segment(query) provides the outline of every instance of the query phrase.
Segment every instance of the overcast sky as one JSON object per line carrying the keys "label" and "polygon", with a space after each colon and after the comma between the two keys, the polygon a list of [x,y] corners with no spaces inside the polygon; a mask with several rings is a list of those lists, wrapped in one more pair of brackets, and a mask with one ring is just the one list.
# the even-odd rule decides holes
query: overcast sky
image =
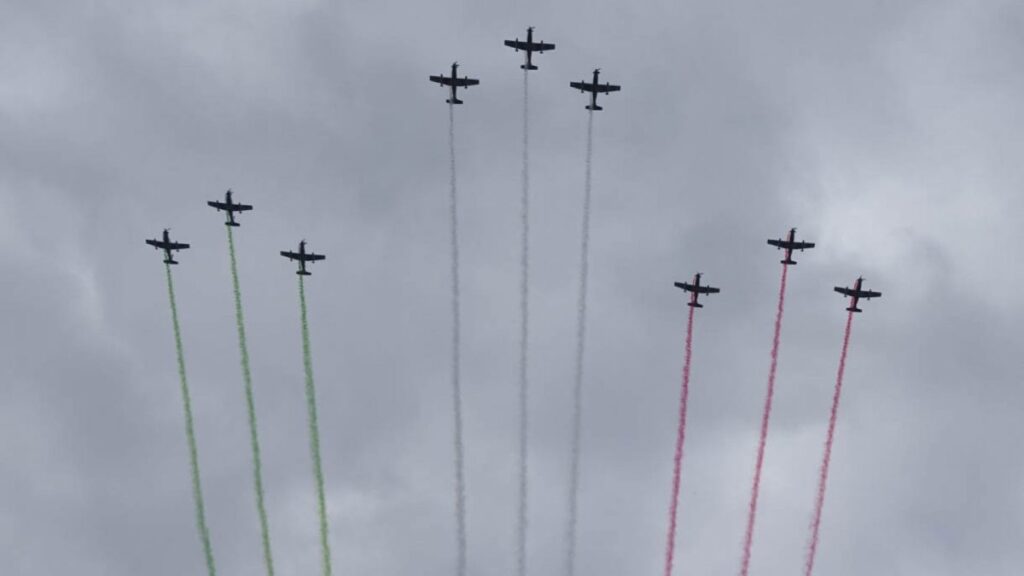
{"label": "overcast sky", "polygon": [[481,79],[456,112],[461,229],[469,570],[475,576],[507,576],[514,567],[522,57],[501,45],[534,24],[537,38],[558,44],[531,75],[532,278],[529,574],[559,574],[562,562],[587,99],[567,86],[597,67],[624,90],[604,98],[595,119],[590,309],[585,380],[578,575],[658,574],[662,566],[685,324],[684,296],[671,284],[700,271],[723,291],[697,313],[686,458],[683,463],[677,574],[737,573],[768,364],[780,255],[764,243],[793,227],[817,245],[792,270],[751,573],[784,576],[801,570],[846,312],[833,288],[861,276],[883,294],[855,318],[817,564],[820,575],[1019,575],[1024,561],[1024,396],[1022,231],[1024,6],[1012,0],[568,1],[439,2],[272,0],[149,2],[6,0],[0,9],[0,573],[34,576],[178,576],[205,572],[196,531],[163,265],[144,240],[167,228],[194,248],[181,254],[175,275],[214,554],[222,575],[260,574],[262,567],[223,218],[204,204],[229,189],[254,206],[236,235],[261,435],[269,520],[279,574],[306,575],[319,571],[313,480],[309,463],[295,267],[275,254],[303,239],[328,256],[307,283],[334,564],[338,574],[449,574],[455,562],[449,364],[447,117],[444,91],[426,81],[459,60],[462,72]]}

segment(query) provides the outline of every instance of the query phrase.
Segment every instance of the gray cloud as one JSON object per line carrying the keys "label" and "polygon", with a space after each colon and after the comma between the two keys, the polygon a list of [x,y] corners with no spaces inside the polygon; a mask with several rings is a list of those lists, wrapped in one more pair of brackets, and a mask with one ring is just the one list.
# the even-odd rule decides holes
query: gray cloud
{"label": "gray cloud", "polygon": [[317,568],[313,481],[309,469],[295,277],[276,252],[304,238],[330,259],[315,266],[308,291],[334,557],[338,573],[444,573],[454,567],[448,368],[445,106],[443,93],[425,80],[457,59],[481,81],[457,112],[462,220],[469,560],[472,574],[500,575],[514,568],[520,79],[517,56],[499,44],[531,25],[557,46],[531,79],[533,228],[530,573],[551,572],[561,566],[585,115],[583,98],[566,87],[597,65],[624,90],[608,97],[596,124],[592,266],[580,511],[579,573],[656,573],[662,562],[685,308],[670,282],[700,270],[724,290],[697,317],[691,411],[681,499],[679,570],[702,575],[737,571],[770,342],[779,259],[763,243],[794,225],[818,244],[792,272],[752,572],[795,573],[802,562],[844,317],[832,288],[861,274],[886,295],[856,318],[818,559],[820,574],[1017,574],[1024,514],[1015,438],[1022,418],[1020,304],[1021,141],[1017,129],[1024,12],[1013,2],[795,2],[783,7],[747,2],[544,3],[521,0],[503,3],[195,2],[160,4],[9,2],[0,8],[0,307],[6,328],[0,351],[0,566],[12,574],[189,574],[203,571],[193,520],[169,318],[159,258],[141,242],[166,226],[194,246],[175,269],[212,538],[222,574],[260,571],[259,530],[251,494],[246,427],[222,219],[203,204],[230,187],[254,206],[236,237],[263,445],[269,515],[280,574],[312,574]]}

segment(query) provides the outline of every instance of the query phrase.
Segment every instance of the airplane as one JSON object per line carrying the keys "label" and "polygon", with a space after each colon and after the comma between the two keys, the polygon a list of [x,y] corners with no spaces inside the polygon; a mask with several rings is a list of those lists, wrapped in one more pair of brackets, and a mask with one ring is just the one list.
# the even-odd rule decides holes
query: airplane
{"label": "airplane", "polygon": [[219,211],[224,210],[227,214],[227,221],[224,223],[228,226],[240,226],[235,220],[235,213],[251,210],[252,206],[234,202],[232,199],[232,192],[230,189],[226,191],[224,202],[216,201],[208,201],[207,204]]}
{"label": "airplane", "polygon": [[555,50],[555,44],[540,42],[533,42],[533,27],[528,27],[527,32],[527,39],[524,43],[517,38],[514,40],[505,40],[503,45],[514,48],[517,52],[521,50],[525,51],[525,63],[521,65],[521,69],[528,70],[538,70],[537,66],[532,64],[532,52],[537,52],[542,53],[548,50]]}
{"label": "airplane", "polygon": [[591,103],[586,108],[589,110],[602,110],[603,108],[597,105],[596,101],[598,93],[608,93],[621,90],[621,86],[611,84],[606,82],[604,85],[599,84],[598,80],[600,69],[593,70],[593,80],[590,84],[584,81],[578,82],[570,82],[570,87],[578,89],[582,92],[591,92]]}
{"label": "airplane", "polygon": [[190,244],[171,241],[169,237],[169,229],[163,229],[162,240],[154,239],[145,239],[146,244],[150,245],[157,249],[162,249],[165,253],[164,264],[178,264],[173,257],[172,251],[176,251],[190,248]]}
{"label": "airplane", "polygon": [[780,239],[775,240],[769,239],[767,243],[780,249],[785,249],[785,258],[780,262],[789,265],[797,265],[796,261],[792,260],[792,254],[793,250],[803,250],[816,247],[813,242],[795,241],[796,228],[791,228],[788,234],[788,238],[784,240]]}
{"label": "airplane", "polygon": [[705,285],[701,285],[701,281],[702,273],[697,273],[694,277],[693,284],[682,282],[678,282],[674,283],[675,286],[691,293],[691,298],[688,304],[691,307],[701,308],[704,306],[697,301],[701,294],[712,294],[719,293],[721,289]]}
{"label": "airplane", "polygon": [[478,79],[473,79],[468,77],[458,78],[457,76],[458,62],[453,62],[451,70],[451,77],[446,77],[443,75],[438,76],[432,75],[429,77],[430,81],[437,83],[443,86],[449,86],[451,97],[445,101],[450,104],[461,104],[464,102],[458,99],[456,93],[458,87],[467,87],[477,85],[480,83]]}
{"label": "airplane", "polygon": [[285,257],[299,262],[299,267],[297,274],[307,276],[312,274],[306,270],[306,263],[322,260],[326,258],[324,255],[317,254],[310,252],[307,253],[305,247],[307,241],[303,240],[300,242],[298,252],[285,251],[281,251],[280,254]]}
{"label": "airplane", "polygon": [[850,306],[845,310],[852,312],[863,312],[857,307],[858,301],[862,298],[870,300],[872,298],[879,297],[883,294],[879,292],[862,289],[863,277],[858,277],[853,288],[837,287],[834,288],[835,291],[851,298]]}

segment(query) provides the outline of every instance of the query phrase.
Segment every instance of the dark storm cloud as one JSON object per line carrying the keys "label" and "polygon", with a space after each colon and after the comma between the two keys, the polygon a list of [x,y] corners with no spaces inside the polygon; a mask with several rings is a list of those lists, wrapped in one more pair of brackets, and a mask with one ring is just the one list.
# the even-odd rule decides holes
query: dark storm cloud
{"label": "dark storm cloud", "polygon": [[203,569],[193,521],[166,295],[158,255],[141,242],[167,226],[193,246],[175,271],[213,545],[222,574],[259,573],[260,557],[222,217],[203,205],[229,187],[254,206],[236,235],[276,560],[281,574],[313,573],[317,568],[314,493],[307,452],[295,275],[276,253],[304,239],[328,257],[307,284],[334,558],[338,573],[442,574],[454,567],[448,363],[445,94],[425,80],[456,61],[481,81],[457,112],[463,252],[464,358],[470,572],[503,575],[514,568],[520,57],[500,44],[535,24],[540,38],[559,44],[531,78],[532,282],[531,574],[561,567],[576,276],[585,129],[585,98],[566,86],[600,65],[603,79],[624,85],[596,117],[591,294],[585,391],[578,565],[580,574],[655,573],[662,558],[684,324],[683,298],[670,284],[699,270],[724,292],[698,312],[680,522],[679,570],[711,575],[737,570],[770,341],[778,258],[763,242],[793,226],[820,245],[793,268],[752,565],[754,573],[789,574],[801,567],[844,317],[840,298],[829,290],[862,274],[885,295],[856,317],[818,559],[821,574],[1017,574],[1024,512],[1015,440],[1023,412],[1019,330],[1021,172],[1019,125],[1022,9],[1013,2],[792,2],[782,8],[754,2],[521,2],[325,2],[7,3],[0,10],[0,303],[6,329],[0,347],[0,566],[12,574],[178,575]]}

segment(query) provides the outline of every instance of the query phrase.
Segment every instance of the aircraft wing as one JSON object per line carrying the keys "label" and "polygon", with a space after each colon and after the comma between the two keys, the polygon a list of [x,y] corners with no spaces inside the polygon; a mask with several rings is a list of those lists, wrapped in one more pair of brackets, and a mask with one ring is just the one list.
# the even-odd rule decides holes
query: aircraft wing
{"label": "aircraft wing", "polygon": [[207,204],[212,207],[218,210],[229,210],[229,205],[225,203],[218,201],[208,201]]}
{"label": "aircraft wing", "polygon": [[855,291],[851,289],[843,287],[834,287],[835,291],[846,296],[852,297],[857,295]]}
{"label": "aircraft wing", "polygon": [[301,255],[297,253],[289,251],[280,251],[280,255],[292,260],[297,260],[301,259]]}
{"label": "aircraft wing", "polygon": [[451,85],[451,79],[443,76],[430,75],[429,78],[430,81],[443,85]]}
{"label": "aircraft wing", "polygon": [[454,78],[454,86],[465,87],[477,85],[481,82],[477,79],[474,79],[466,77],[462,78]]}
{"label": "aircraft wing", "polygon": [[327,257],[324,255],[312,253],[307,253],[304,260],[311,261],[316,261],[323,260]]}
{"label": "aircraft wing", "polygon": [[684,291],[693,292],[695,288],[693,285],[686,282],[675,282],[674,285],[679,288],[683,289]]}
{"label": "aircraft wing", "polygon": [[252,205],[239,204],[235,204],[234,206],[234,210],[240,212],[248,211],[253,209]]}
{"label": "aircraft wing", "polygon": [[570,87],[573,88],[578,89],[582,91],[593,91],[593,84],[585,82],[570,82]]}
{"label": "aircraft wing", "polygon": [[613,92],[621,90],[621,86],[608,84],[601,85],[599,84],[595,86],[593,84],[589,90],[598,92],[605,93]]}
{"label": "aircraft wing", "polygon": [[155,246],[153,247],[159,248],[160,242],[156,240],[150,239],[146,239],[145,242],[148,245]]}
{"label": "aircraft wing", "polygon": [[787,240],[775,240],[769,239],[767,243],[778,248],[783,249],[800,250],[812,248],[816,245],[812,242],[794,241],[791,242]]}
{"label": "aircraft wing", "polygon": [[868,299],[882,296],[880,292],[867,290],[861,290],[858,295],[863,298]]}
{"label": "aircraft wing", "polygon": [[517,40],[505,40],[504,43],[505,46],[514,48],[518,50],[526,50],[530,49],[530,44],[526,42]]}
{"label": "aircraft wing", "polygon": [[539,52],[543,52],[547,50],[554,50],[556,45],[549,43],[540,42],[533,44],[533,49]]}
{"label": "aircraft wing", "polygon": [[191,246],[188,243],[170,242],[165,245],[165,247],[170,250],[178,250],[187,249]]}

